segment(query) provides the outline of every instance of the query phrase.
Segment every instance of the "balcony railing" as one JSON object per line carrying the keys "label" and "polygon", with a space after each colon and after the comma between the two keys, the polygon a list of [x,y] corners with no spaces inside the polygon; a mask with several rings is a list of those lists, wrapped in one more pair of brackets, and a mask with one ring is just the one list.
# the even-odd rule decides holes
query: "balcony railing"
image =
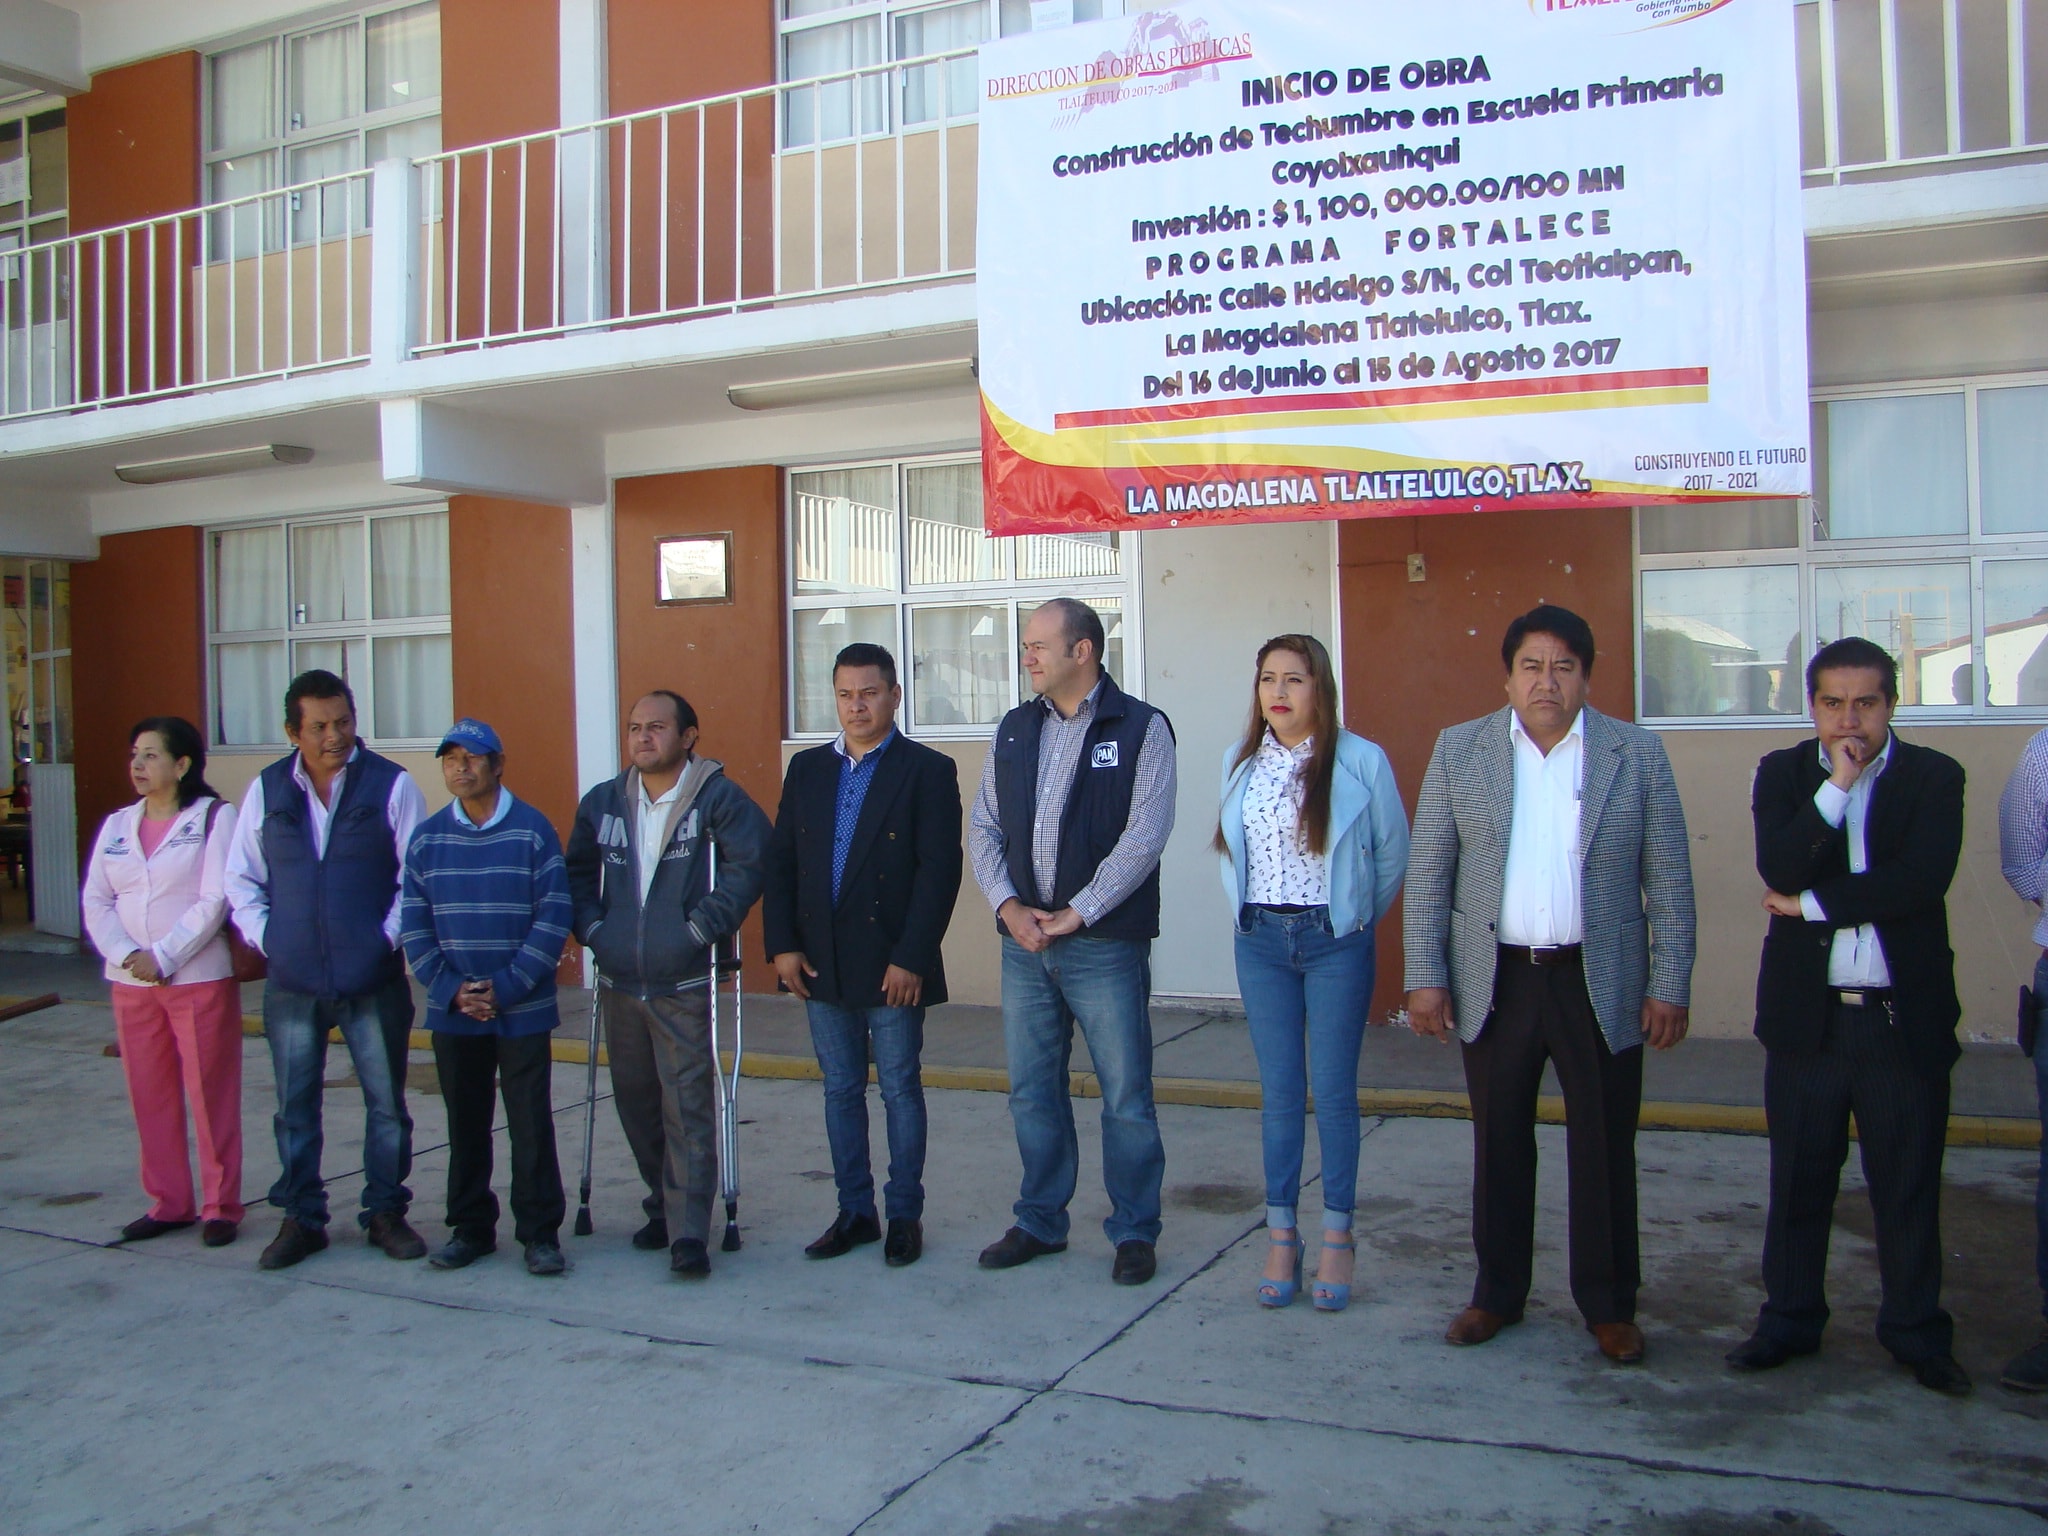
{"label": "balcony railing", "polygon": [[448,332],[415,348],[430,353],[620,325],[680,319],[776,303],[968,276],[973,272],[977,141],[973,50],[724,96],[439,154],[418,161],[426,188],[446,210]]}
{"label": "balcony railing", "polygon": [[1955,163],[2041,158],[2048,147],[2048,0],[1798,0],[1795,9],[1801,120],[1801,161],[1808,185],[1842,180],[1845,173],[1947,169]]}
{"label": "balcony railing", "polygon": [[4,314],[4,346],[0,346],[0,418],[141,400],[212,385],[275,377],[362,361],[367,355],[370,309],[367,217],[370,172],[357,171],[170,215],[0,253],[0,314]]}
{"label": "balcony railing", "polygon": [[[974,273],[977,139],[972,50],[743,92],[340,175],[0,254],[0,419],[79,410],[377,360],[381,362],[969,278]],[[1808,185],[2048,159],[2048,0],[1796,0],[1803,167]]]}

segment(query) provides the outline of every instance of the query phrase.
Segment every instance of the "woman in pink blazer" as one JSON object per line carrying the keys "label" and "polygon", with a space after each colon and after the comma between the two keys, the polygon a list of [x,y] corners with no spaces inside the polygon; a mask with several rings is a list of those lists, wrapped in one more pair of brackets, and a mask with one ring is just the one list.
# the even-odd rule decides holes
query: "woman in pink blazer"
{"label": "woman in pink blazer", "polygon": [[[245,1210],[241,1198],[241,1006],[227,937],[224,871],[236,814],[204,780],[205,747],[198,730],[182,717],[153,717],[131,730],[130,780],[141,799],[107,818],[96,838],[83,888],[83,918],[95,946],[105,958],[122,1060],[140,1138],[141,1181],[151,1209],[122,1229],[122,1241],[141,1241],[203,1221],[202,1238],[207,1247],[232,1243]],[[184,1122],[188,1099],[197,1136],[204,1204],[196,1203]]]}

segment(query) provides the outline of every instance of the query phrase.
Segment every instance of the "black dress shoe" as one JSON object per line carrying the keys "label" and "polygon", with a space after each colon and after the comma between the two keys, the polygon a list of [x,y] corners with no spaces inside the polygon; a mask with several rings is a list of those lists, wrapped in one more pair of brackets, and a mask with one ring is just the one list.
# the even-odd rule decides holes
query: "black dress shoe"
{"label": "black dress shoe", "polygon": [[1753,1335],[1724,1356],[1726,1364],[1737,1371],[1754,1372],[1776,1369],[1796,1357],[1815,1353],[1813,1349],[1796,1347],[1760,1332]]}
{"label": "black dress shoe", "polygon": [[1043,1255],[1065,1252],[1067,1242],[1047,1243],[1020,1227],[1013,1226],[996,1242],[985,1248],[979,1256],[979,1267],[998,1270],[1015,1267]]}
{"label": "black dress shoe", "polygon": [[395,1260],[414,1260],[425,1256],[427,1251],[425,1241],[409,1224],[401,1212],[381,1211],[371,1214],[366,1227],[367,1241]]}
{"label": "black dress shoe", "polygon": [[1913,1362],[1911,1367],[1917,1382],[1924,1387],[1947,1396],[1958,1398],[1969,1396],[1973,1390],[1972,1381],[1962,1367],[1948,1354]]}
{"label": "black dress shoe", "polygon": [[238,1232],[238,1223],[223,1219],[207,1219],[202,1226],[202,1244],[208,1247],[224,1247],[234,1242]]}
{"label": "black dress shoe", "polygon": [[456,1232],[449,1241],[430,1255],[428,1261],[432,1267],[442,1270],[455,1270],[465,1268],[496,1250],[495,1240]]}
{"label": "black dress shoe", "polygon": [[922,1226],[920,1220],[893,1218],[888,1221],[884,1252],[885,1263],[891,1267],[903,1267],[915,1263],[922,1254]]}
{"label": "black dress shoe", "polygon": [[144,1215],[127,1224],[122,1228],[120,1242],[137,1242],[152,1239],[171,1232],[191,1227],[195,1224],[193,1220],[167,1221],[160,1220],[150,1215]]}
{"label": "black dress shoe", "polygon": [[1111,1276],[1114,1283],[1122,1285],[1140,1285],[1153,1279],[1156,1272],[1156,1257],[1154,1244],[1141,1240],[1127,1240],[1117,1245]]}
{"label": "black dress shoe", "polygon": [[825,1233],[805,1248],[807,1258],[820,1260],[842,1256],[856,1246],[877,1242],[883,1237],[878,1220],[872,1215],[857,1215],[841,1210]]}
{"label": "black dress shoe", "polygon": [[632,1235],[631,1243],[634,1248],[646,1251],[656,1251],[669,1247],[669,1241],[665,1218],[654,1217]]}
{"label": "black dress shoe", "polygon": [[292,1266],[328,1247],[329,1243],[324,1227],[305,1225],[288,1216],[282,1223],[278,1234],[259,1256],[259,1269],[276,1270]]}
{"label": "black dress shoe", "polygon": [[702,1279],[709,1276],[711,1269],[706,1243],[685,1237],[671,1244],[671,1272],[674,1277],[689,1279]]}

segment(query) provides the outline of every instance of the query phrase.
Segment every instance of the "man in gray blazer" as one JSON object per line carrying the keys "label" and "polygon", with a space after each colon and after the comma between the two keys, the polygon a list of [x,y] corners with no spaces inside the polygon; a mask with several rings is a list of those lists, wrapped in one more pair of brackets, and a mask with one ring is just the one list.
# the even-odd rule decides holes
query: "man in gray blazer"
{"label": "man in gray blazer", "polygon": [[1607,1359],[1640,1362],[1645,1344],[1633,1317],[1640,1278],[1634,1153],[1644,1043],[1666,1050],[1686,1035],[1695,920],[1685,819],[1663,745],[1653,733],[1602,715],[1584,703],[1596,653],[1591,629],[1577,614],[1545,604],[1512,622],[1502,644],[1509,707],[1440,733],[1418,799],[1404,898],[1407,1010],[1416,1033],[1461,1040],[1475,1137],[1473,1236],[1479,1267],[1471,1303],[1449,1326],[1448,1343],[1478,1345],[1521,1318],[1531,1281],[1536,1175],[1535,1109],[1546,1058],[1554,1064],[1566,1104],[1572,1295]]}

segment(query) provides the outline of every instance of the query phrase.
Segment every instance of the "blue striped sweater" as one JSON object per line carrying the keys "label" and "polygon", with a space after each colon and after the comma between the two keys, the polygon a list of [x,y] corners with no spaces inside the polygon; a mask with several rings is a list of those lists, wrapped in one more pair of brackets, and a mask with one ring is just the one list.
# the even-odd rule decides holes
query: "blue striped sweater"
{"label": "blue striped sweater", "polygon": [[[560,839],[546,817],[504,791],[510,806],[482,830],[470,825],[448,805],[421,823],[409,845],[404,876],[400,942],[413,972],[429,995],[426,1028],[454,1033],[523,1036],[552,1031],[558,1022],[555,972],[569,934],[571,905]],[[495,988],[499,1017],[488,1023],[468,1018],[453,1005],[462,983],[487,978]]]}

